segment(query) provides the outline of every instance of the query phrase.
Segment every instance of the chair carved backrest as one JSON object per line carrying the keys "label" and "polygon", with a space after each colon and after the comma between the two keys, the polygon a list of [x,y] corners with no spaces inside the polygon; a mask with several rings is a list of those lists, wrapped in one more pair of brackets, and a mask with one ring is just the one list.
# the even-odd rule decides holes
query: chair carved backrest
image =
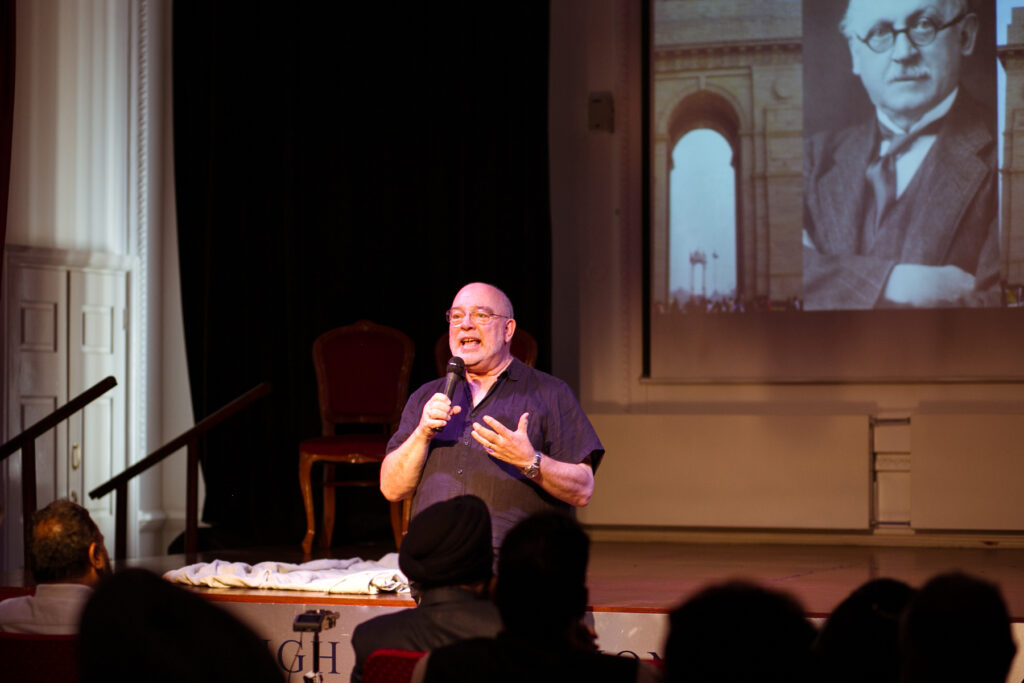
{"label": "chair carved backrest", "polygon": [[341,423],[385,424],[391,432],[397,427],[406,400],[414,353],[413,343],[406,334],[396,329],[361,319],[352,324],[332,329],[320,335],[313,343],[313,357],[316,374],[323,436],[335,434],[335,425]]}

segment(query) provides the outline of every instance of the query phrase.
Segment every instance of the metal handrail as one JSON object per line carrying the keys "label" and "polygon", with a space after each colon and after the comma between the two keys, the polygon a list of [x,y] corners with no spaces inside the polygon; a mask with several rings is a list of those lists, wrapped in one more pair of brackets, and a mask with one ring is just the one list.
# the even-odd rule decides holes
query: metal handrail
{"label": "metal handrail", "polygon": [[14,453],[20,450],[22,455],[21,468],[23,539],[24,557],[28,563],[32,518],[36,510],[36,473],[35,440],[117,385],[116,379],[112,376],[108,376],[64,405],[38,421],[7,442],[0,446],[0,462]]}
{"label": "metal handrail", "polygon": [[97,499],[112,491],[116,491],[115,518],[115,559],[125,559],[127,555],[126,539],[127,535],[127,487],[130,480],[157,464],[173,453],[187,446],[187,463],[185,552],[188,563],[195,562],[198,543],[198,440],[208,431],[271,392],[272,384],[264,382],[238,397],[205,418],[188,430],[111,479],[89,492],[90,498]]}

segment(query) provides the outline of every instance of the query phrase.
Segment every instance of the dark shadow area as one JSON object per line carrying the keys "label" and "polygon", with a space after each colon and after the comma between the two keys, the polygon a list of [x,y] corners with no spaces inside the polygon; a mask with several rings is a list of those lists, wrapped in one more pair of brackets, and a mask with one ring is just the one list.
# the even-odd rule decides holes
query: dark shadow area
{"label": "dark shadow area", "polygon": [[[434,377],[433,343],[446,328],[443,314],[461,283],[483,279],[504,288],[513,301],[520,321],[539,340],[538,368],[549,366],[551,257],[547,157],[547,1],[494,5],[468,2],[398,6],[376,3],[176,3],[174,7],[174,112],[177,201],[185,333],[195,417],[199,419],[261,381],[273,382],[273,395],[210,434],[200,449],[207,494],[202,519],[218,529],[213,538],[250,546],[300,542],[305,525],[297,478],[298,442],[319,433],[316,384],[311,358],[312,341],[323,331],[364,318],[400,329],[413,339],[416,349],[410,389]],[[339,502],[336,542],[388,534],[387,506],[380,500]]]}

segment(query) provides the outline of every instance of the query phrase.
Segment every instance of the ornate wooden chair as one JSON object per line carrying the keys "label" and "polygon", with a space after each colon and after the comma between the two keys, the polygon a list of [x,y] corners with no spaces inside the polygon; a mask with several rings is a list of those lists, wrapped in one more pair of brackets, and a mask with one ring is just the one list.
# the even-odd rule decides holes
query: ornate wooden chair
{"label": "ornate wooden chair", "polygon": [[[335,466],[381,462],[385,455],[388,439],[398,425],[407,396],[414,351],[413,343],[407,335],[396,329],[361,320],[353,324],[333,329],[319,336],[313,344],[313,358],[317,379],[322,435],[304,440],[299,446],[299,477],[308,528],[302,543],[303,552],[310,555],[315,531],[311,470],[315,462],[323,463],[323,499],[320,546],[325,549],[330,546],[334,524],[336,487],[359,486],[379,486],[379,479],[335,480]],[[397,547],[402,541],[403,503],[391,503],[391,523]],[[345,433],[337,433],[337,425],[344,425]]]}

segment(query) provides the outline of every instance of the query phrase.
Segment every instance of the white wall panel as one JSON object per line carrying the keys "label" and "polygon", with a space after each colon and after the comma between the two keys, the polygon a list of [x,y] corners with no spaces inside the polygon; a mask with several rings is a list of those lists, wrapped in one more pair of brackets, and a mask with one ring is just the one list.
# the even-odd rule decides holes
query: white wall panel
{"label": "white wall panel", "polygon": [[599,414],[589,416],[608,452],[597,473],[595,493],[589,506],[580,511],[580,521],[590,525],[615,525],[821,529],[868,529],[870,510],[869,418],[862,416],[710,415],[621,415]]}
{"label": "white wall panel", "polygon": [[1024,507],[1021,503],[1024,476],[1024,414],[927,414],[913,416],[911,422],[913,458],[911,485],[912,526],[916,529],[1000,530],[1024,531]]}

